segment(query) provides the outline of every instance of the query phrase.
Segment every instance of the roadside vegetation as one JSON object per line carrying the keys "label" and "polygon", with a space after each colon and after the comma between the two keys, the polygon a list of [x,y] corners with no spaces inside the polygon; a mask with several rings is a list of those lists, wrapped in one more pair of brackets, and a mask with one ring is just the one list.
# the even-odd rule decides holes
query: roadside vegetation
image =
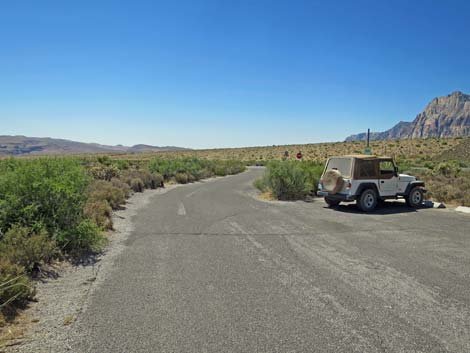
{"label": "roadside vegetation", "polygon": [[275,199],[282,200],[295,200],[304,199],[308,195],[314,195],[316,191],[319,179],[323,170],[323,165],[316,162],[300,161],[270,161],[266,167],[266,171],[262,177],[254,182],[255,187],[264,192],[270,192]]}
{"label": "roadside vegetation", "polygon": [[0,160],[0,327],[4,324],[6,319],[14,317],[17,309],[23,307],[35,294],[33,277],[37,276],[46,263],[56,259],[68,259],[100,251],[106,243],[106,231],[112,229],[112,211],[121,208],[132,193],[163,187],[165,183],[188,183],[205,178],[239,173],[245,170],[245,163],[233,161],[213,161],[194,158],[180,158],[172,160],[155,159],[149,160],[114,160],[107,156],[98,157],[66,157],[22,159],[13,158]]}
{"label": "roadside vegetation", "polygon": [[[113,156],[113,158],[131,160],[150,160],[157,156],[162,159],[169,159],[195,157],[202,159],[217,160],[234,160],[245,161],[250,164],[264,164],[272,160],[282,160],[286,150],[293,159],[298,151],[302,151],[304,161],[315,161],[324,163],[329,156],[364,153],[365,141],[352,141],[350,142],[336,142],[293,145],[277,145],[254,147],[196,150],[163,151],[159,152],[147,152],[136,154],[122,154]],[[411,159],[430,158],[434,159],[441,155],[446,154],[446,159],[460,159],[469,153],[470,137],[466,138],[456,137],[458,138],[438,138],[416,139],[370,141],[373,154],[393,156],[397,159]]]}
{"label": "roadside vegetation", "polygon": [[447,162],[440,162],[435,164],[426,170],[422,170],[417,173],[421,180],[425,180],[427,192],[425,196],[429,199],[455,205],[470,206],[470,170],[467,169],[467,165],[461,162],[452,160]]}

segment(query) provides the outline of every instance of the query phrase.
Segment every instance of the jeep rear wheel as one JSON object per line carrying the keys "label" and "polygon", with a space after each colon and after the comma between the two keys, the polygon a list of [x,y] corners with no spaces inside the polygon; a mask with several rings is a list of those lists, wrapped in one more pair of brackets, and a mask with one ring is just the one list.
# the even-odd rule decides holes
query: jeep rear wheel
{"label": "jeep rear wheel", "polygon": [[369,212],[373,211],[376,207],[378,203],[378,197],[376,191],[373,189],[367,189],[362,192],[362,193],[359,199],[358,200],[357,204],[360,209],[365,212]]}
{"label": "jeep rear wheel", "polygon": [[418,207],[422,204],[424,198],[422,189],[419,187],[414,187],[409,193],[406,198],[406,202],[409,207],[417,208]]}
{"label": "jeep rear wheel", "polygon": [[340,201],[338,200],[336,200],[326,197],[324,199],[328,206],[329,207],[334,207],[338,205],[339,205]]}

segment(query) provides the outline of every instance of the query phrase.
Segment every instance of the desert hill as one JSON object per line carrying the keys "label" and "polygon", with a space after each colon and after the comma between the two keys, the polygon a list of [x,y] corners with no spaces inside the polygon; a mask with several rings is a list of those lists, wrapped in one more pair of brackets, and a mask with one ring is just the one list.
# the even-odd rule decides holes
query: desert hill
{"label": "desert hill", "polygon": [[0,156],[21,155],[44,155],[67,154],[103,153],[127,153],[184,150],[184,148],[169,146],[161,147],[141,144],[129,147],[121,145],[113,146],[103,145],[95,143],[86,143],[73,141],[64,139],[18,136],[0,136]]}
{"label": "desert hill", "polygon": [[[457,91],[449,95],[441,97],[434,98],[420,114],[411,122],[406,122],[402,121],[387,131],[381,132],[372,132],[370,138],[374,140],[399,139],[422,138],[438,137],[436,138],[470,136],[470,95]],[[366,133],[348,136],[345,141],[365,140],[367,137]]]}

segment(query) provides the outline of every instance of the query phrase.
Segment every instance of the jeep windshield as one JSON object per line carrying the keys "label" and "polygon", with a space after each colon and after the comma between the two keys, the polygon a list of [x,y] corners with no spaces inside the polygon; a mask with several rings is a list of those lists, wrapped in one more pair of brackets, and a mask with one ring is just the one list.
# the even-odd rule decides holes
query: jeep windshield
{"label": "jeep windshield", "polygon": [[350,177],[351,173],[352,158],[330,158],[327,163],[327,165],[325,171],[332,170],[336,170],[341,173],[342,176],[348,178]]}

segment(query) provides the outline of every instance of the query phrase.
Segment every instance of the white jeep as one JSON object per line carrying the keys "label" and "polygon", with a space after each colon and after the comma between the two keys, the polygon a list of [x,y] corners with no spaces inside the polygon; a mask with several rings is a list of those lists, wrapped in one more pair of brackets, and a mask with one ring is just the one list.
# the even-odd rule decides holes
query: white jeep
{"label": "white jeep", "polygon": [[317,195],[325,198],[326,203],[330,206],[336,206],[341,202],[347,202],[356,201],[359,208],[365,212],[369,212],[375,209],[378,203],[387,199],[393,199],[404,198],[409,207],[418,207],[423,203],[424,181],[419,181],[413,176],[398,173],[398,169],[393,159],[389,157],[382,157],[367,155],[349,155],[351,156],[333,157],[329,158],[319,183]]}

